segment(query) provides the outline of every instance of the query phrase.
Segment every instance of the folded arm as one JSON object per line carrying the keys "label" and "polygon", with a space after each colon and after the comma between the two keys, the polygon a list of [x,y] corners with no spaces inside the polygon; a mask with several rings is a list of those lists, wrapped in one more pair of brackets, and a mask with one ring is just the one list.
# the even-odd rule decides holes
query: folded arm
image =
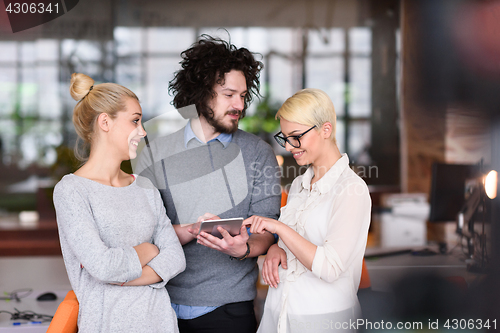
{"label": "folded arm", "polygon": [[[167,215],[159,193],[154,191],[156,209],[158,221],[153,237],[153,243],[159,248],[159,254],[149,261],[143,270],[143,274],[148,282],[158,278],[160,279],[148,284],[155,288],[163,288],[168,281],[183,271],[186,266],[184,252],[174,229]],[[151,269],[152,273],[148,270]]]}
{"label": "folded arm", "polygon": [[[82,266],[95,278],[100,281],[107,282],[129,281],[141,276],[142,270],[142,263],[148,260],[151,255],[144,254],[142,260],[136,250],[132,246],[128,247],[108,247],[102,240],[96,227],[89,202],[82,196],[78,190],[67,184],[58,184],[55,189],[54,194],[54,204],[56,208],[58,228],[62,238],[78,260],[78,264]],[[142,246],[139,251],[142,252]]]}

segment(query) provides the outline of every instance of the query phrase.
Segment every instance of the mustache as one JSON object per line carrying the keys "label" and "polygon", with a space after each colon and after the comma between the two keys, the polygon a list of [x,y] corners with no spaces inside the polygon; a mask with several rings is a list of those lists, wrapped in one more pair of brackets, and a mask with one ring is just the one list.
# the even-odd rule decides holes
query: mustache
{"label": "mustache", "polygon": [[229,115],[236,115],[241,116],[241,111],[235,110],[232,110],[228,111],[224,114]]}

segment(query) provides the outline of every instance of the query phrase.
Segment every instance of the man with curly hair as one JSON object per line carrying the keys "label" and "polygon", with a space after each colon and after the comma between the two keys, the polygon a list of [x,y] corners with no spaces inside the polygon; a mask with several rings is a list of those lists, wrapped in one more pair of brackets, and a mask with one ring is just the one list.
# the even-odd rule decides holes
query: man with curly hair
{"label": "man with curly hair", "polygon": [[259,94],[259,73],[263,66],[247,48],[237,48],[228,42],[205,35],[182,54],[181,68],[170,82],[169,90],[174,96],[173,104],[183,115],[183,110],[194,110],[187,125],[178,132],[150,143],[151,159],[147,171],[159,188],[166,210],[184,250],[187,264],[186,270],[168,283],[167,288],[178,317],[180,332],[247,332],[252,333],[256,331],[256,320],[253,308],[253,300],[256,295],[256,281],[258,276],[257,257],[265,253],[275,240],[271,233],[249,235],[244,225],[239,235],[233,237],[221,227],[222,240],[205,232],[198,233],[193,223],[202,219],[217,218],[249,217],[256,214],[276,219],[279,215],[280,199],[280,172],[272,148],[258,137],[238,129],[238,125],[253,97]]}

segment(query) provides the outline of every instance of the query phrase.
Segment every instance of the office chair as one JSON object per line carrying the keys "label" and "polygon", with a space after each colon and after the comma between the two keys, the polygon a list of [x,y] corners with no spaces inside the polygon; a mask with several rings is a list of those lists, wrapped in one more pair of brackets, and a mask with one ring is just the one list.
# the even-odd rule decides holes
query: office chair
{"label": "office chair", "polygon": [[60,303],[46,333],[74,333],[78,332],[77,322],[78,318],[79,304],[75,294],[73,290],[70,290],[67,294],[64,300]]}

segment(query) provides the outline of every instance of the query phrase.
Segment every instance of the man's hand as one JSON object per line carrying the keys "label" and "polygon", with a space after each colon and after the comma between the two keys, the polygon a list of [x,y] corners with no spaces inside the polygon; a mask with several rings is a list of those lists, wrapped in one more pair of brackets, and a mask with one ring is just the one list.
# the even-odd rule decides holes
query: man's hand
{"label": "man's hand", "polygon": [[215,220],[220,219],[220,217],[216,215],[209,213],[205,213],[205,214],[199,217],[198,216],[197,222],[200,222],[208,220]]}
{"label": "man's hand", "polygon": [[173,225],[173,227],[182,246],[190,242],[195,239],[199,229],[199,223],[192,223],[194,224],[182,225],[178,225],[180,224]]}
{"label": "man's hand", "polygon": [[186,226],[187,230],[193,237],[193,239],[196,238],[197,234],[199,233],[199,229],[201,225],[201,223],[199,222],[197,222]]}
{"label": "man's hand", "polygon": [[174,229],[181,244],[184,245],[190,242],[196,238],[198,234],[201,222],[205,220],[220,219],[219,217],[213,214],[209,213],[205,213],[204,215],[199,217],[196,223],[181,225],[173,225]]}
{"label": "man's hand", "polygon": [[249,238],[249,236],[245,225],[242,225],[239,235],[233,237],[223,227],[218,227],[218,230],[224,238],[220,239],[212,235],[202,231],[197,237],[198,243],[210,248],[214,249],[234,257],[240,257],[244,256],[247,250],[246,244]]}
{"label": "man's hand", "polygon": [[265,258],[263,265],[262,273],[262,277],[265,283],[272,287],[277,288],[278,283],[280,283],[279,276],[279,268],[280,263],[283,269],[287,269],[287,259],[285,251],[276,244],[273,244],[269,249]]}

